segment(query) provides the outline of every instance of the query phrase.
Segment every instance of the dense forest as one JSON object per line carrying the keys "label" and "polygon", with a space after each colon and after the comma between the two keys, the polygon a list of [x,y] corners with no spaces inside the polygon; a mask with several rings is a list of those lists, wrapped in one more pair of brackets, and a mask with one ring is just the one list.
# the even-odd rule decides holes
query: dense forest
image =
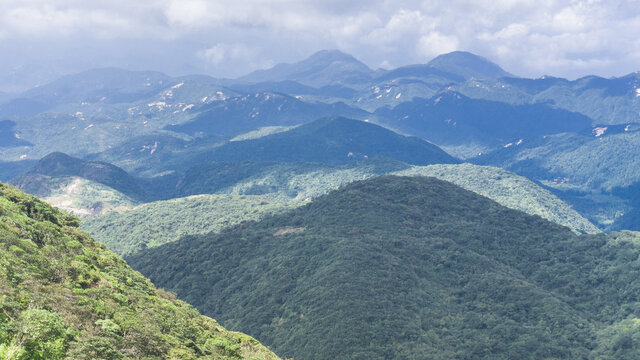
{"label": "dense forest", "polygon": [[227,331],[214,320],[204,316],[187,304],[177,299],[174,294],[155,288],[150,282],[103,245],[94,241],[78,228],[79,220],[11,187],[0,183],[0,308],[0,359],[198,359],[250,359],[277,360],[276,356],[252,338],[243,334]]}
{"label": "dense forest", "polygon": [[194,236],[138,253],[126,259],[137,269],[229,327],[249,332],[283,355],[309,359],[401,359],[410,358],[459,359],[569,358],[636,359],[640,350],[635,339],[640,335],[638,297],[640,293],[640,237],[631,232],[580,236],[547,220],[510,209],[455,185],[431,178],[385,176],[350,184],[300,208],[208,235]]}

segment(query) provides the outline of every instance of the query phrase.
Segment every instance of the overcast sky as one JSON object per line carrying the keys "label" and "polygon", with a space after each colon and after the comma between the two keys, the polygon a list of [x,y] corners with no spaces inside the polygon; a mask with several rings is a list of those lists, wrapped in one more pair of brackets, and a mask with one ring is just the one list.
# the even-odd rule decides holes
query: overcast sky
{"label": "overcast sky", "polygon": [[44,82],[60,74],[107,66],[158,70],[174,75],[189,73],[205,73],[218,77],[234,77],[281,62],[296,62],[321,49],[339,49],[353,55],[373,68],[388,68],[414,63],[424,63],[439,54],[457,50],[471,51],[495,62],[511,73],[529,77],[551,75],[574,78],[589,74],[616,76],[640,70],[640,0],[390,0],[56,0],[0,0],[0,89],[18,88],[23,84]]}

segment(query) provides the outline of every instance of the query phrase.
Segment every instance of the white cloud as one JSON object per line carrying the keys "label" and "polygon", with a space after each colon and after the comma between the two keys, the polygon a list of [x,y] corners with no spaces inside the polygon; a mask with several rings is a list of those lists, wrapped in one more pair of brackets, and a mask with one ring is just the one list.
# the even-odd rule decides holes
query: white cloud
{"label": "white cloud", "polygon": [[444,35],[438,32],[432,32],[421,37],[418,42],[417,47],[418,52],[428,58],[437,56],[437,55],[454,51],[459,49],[459,40],[454,36],[450,36]]}
{"label": "white cloud", "polygon": [[[440,53],[459,49],[475,52],[497,62],[510,72],[530,76],[546,74],[574,77],[590,73],[618,75],[640,69],[640,8],[635,0],[387,0],[139,0],[0,0],[0,47],[20,49],[46,42],[49,53],[16,54],[16,59],[0,59],[0,69],[8,65],[39,61],[46,63],[48,57],[61,59],[70,55],[67,48],[89,46],[94,50],[85,54],[87,64],[94,62],[99,67],[117,51],[119,43],[126,44],[114,66],[148,67],[168,71],[167,62],[205,67],[215,76],[235,75],[276,62],[292,62],[323,48],[339,48],[372,65],[396,66],[426,61]],[[127,55],[126,50],[136,48],[135,44],[146,44],[135,54]]]}
{"label": "white cloud", "polygon": [[232,60],[232,61],[244,59],[249,59],[255,56],[255,53],[250,49],[244,45],[240,44],[227,44],[219,43],[205,49],[200,50],[197,52],[197,56],[213,65],[218,65],[224,61]]}

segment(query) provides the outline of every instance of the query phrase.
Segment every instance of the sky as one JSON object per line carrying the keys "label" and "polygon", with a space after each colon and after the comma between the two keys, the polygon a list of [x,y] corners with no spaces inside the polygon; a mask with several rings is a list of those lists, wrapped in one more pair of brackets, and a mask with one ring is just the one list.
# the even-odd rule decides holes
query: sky
{"label": "sky", "polygon": [[527,77],[550,75],[573,79],[591,74],[607,77],[619,76],[640,70],[640,0],[352,0],[0,0],[0,91],[18,91],[26,87],[48,82],[61,75],[101,67],[113,66],[135,70],[157,70],[172,75],[203,73],[218,77],[235,77],[282,62],[296,62],[322,49],[338,49],[354,56],[374,69],[426,62],[438,55],[456,50],[469,51],[487,58],[514,74]]}

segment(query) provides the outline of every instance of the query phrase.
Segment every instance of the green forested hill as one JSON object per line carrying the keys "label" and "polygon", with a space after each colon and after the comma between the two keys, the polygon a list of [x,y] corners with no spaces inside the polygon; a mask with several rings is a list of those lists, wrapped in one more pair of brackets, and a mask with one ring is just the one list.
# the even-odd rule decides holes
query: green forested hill
{"label": "green forested hill", "polygon": [[[409,166],[400,162],[381,159],[372,159],[368,161],[339,166],[309,163],[213,163],[195,167],[188,172],[178,191],[186,194],[201,194],[164,201],[149,203],[134,208],[84,217],[82,227],[96,239],[104,243],[112,250],[122,256],[127,256],[147,247],[153,247],[177,240],[186,235],[206,234],[249,220],[256,220],[264,216],[284,211],[302,205],[308,200],[327,193],[351,182],[366,179],[388,173],[406,176],[431,176],[454,183],[466,189],[488,197],[505,206],[539,216],[565,226],[578,233],[598,233],[599,229],[554,195],[528,179],[498,168],[468,164],[442,164],[426,166]],[[69,200],[68,195],[47,200]]]}
{"label": "green forested hill", "polygon": [[0,358],[5,359],[263,359],[278,359],[275,355],[249,336],[225,330],[212,319],[205,317],[170,293],[155,288],[150,282],[104,246],[94,241],[77,228],[79,220],[11,187],[0,184]]}
{"label": "green forested hill", "polygon": [[[264,216],[281,212],[303,205],[307,201],[354,181],[366,179],[388,173],[406,176],[431,176],[454,183],[466,189],[488,197],[505,206],[539,216],[565,226],[578,233],[596,233],[601,231],[553,194],[527,179],[498,168],[468,164],[442,164],[426,166],[409,166],[400,162],[381,159],[373,159],[368,161],[339,166],[309,163],[211,163],[196,167],[190,170],[178,191],[187,194],[198,194],[175,199],[144,204],[139,206],[85,217],[82,226],[93,238],[104,243],[112,250],[122,256],[128,256],[147,247],[153,247],[177,240],[186,235],[204,234],[237,224],[243,221],[256,220]],[[70,200],[69,196],[47,197],[48,201]]]}
{"label": "green forested hill", "polygon": [[308,359],[635,359],[640,353],[640,306],[640,238],[632,233],[577,236],[567,229],[540,218],[509,209],[486,198],[446,182],[430,178],[385,176],[353,183],[287,213],[244,224],[210,235],[194,236],[142,252],[128,259],[132,266],[189,301],[205,313],[217,317],[227,327],[250,332],[285,356]]}
{"label": "green forested hill", "polygon": [[217,148],[205,156],[199,155],[204,161],[229,162],[249,161],[258,162],[270,161],[277,162],[317,162],[333,164],[341,164],[373,157],[385,157],[419,165],[425,165],[437,163],[458,163],[459,161],[436,146],[418,138],[403,136],[380,126],[362,121],[335,116],[321,119],[305,124],[288,131],[270,135],[256,139],[230,142]]}
{"label": "green forested hill", "polygon": [[186,235],[207,233],[235,225],[243,221],[255,220],[270,214],[280,213],[305,203],[301,201],[282,201],[269,196],[253,195],[204,194],[144,204],[126,211],[118,212],[114,211],[100,216],[87,217],[83,219],[82,228],[92,235],[95,239],[105,244],[113,251],[122,256],[130,255],[142,249],[153,247],[177,240]]}
{"label": "green forested hill", "polygon": [[438,164],[423,167],[415,166],[405,170],[394,172],[395,175],[414,176],[431,176],[451,182],[466,189],[487,197],[507,207],[525,212],[532,215],[538,215],[546,219],[568,227],[579,233],[597,233],[601,231],[571,207],[549,191],[526,178],[505,170],[494,167],[468,164],[451,165],[445,164]]}
{"label": "green forested hill", "polygon": [[177,190],[181,196],[208,193],[225,193],[243,195],[270,194],[282,199],[290,198],[303,200],[316,197],[354,181],[361,180],[388,173],[407,176],[431,176],[454,183],[464,188],[488,197],[505,206],[539,216],[569,227],[575,231],[589,233],[600,232],[597,228],[572,208],[550,192],[526,178],[495,167],[466,164],[437,164],[426,166],[411,166],[402,162],[385,159],[371,159],[339,166],[334,166],[312,163],[210,163],[194,167],[186,173]]}

